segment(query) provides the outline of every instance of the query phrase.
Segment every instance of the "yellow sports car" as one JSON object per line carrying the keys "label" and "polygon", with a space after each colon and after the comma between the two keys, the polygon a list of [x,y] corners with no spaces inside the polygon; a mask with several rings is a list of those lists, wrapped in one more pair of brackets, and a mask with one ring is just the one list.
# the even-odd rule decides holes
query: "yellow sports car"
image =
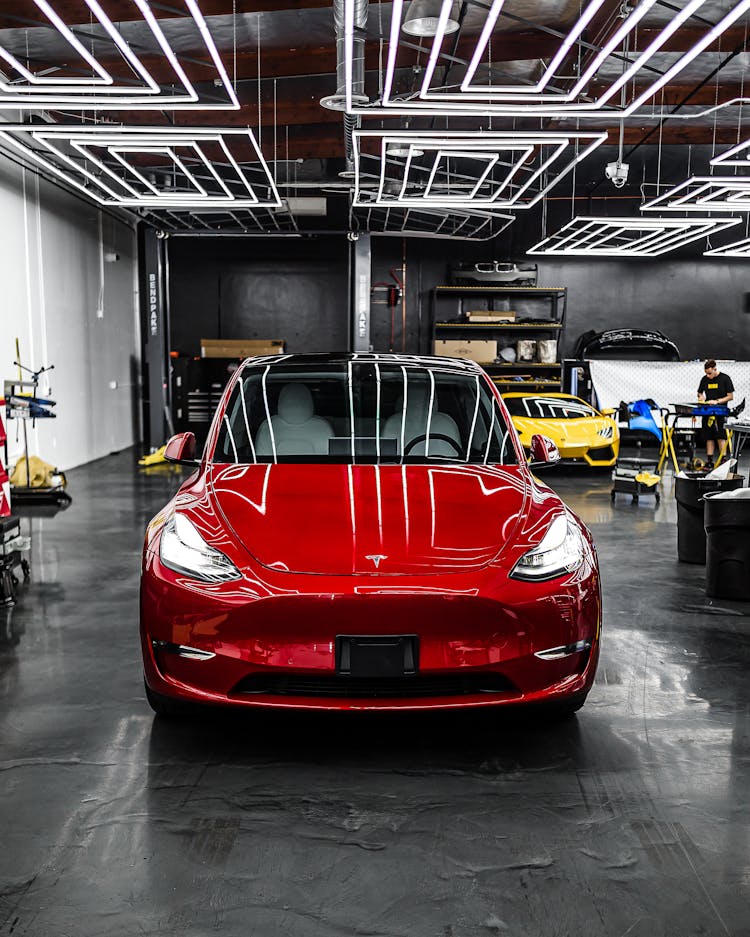
{"label": "yellow sports car", "polygon": [[605,467],[614,465],[618,457],[620,439],[618,425],[610,415],[613,411],[600,412],[581,399],[564,393],[533,394],[529,393],[507,393],[502,395],[525,450],[529,451],[532,435],[538,433],[548,436],[556,445],[563,459],[582,460],[594,467]]}

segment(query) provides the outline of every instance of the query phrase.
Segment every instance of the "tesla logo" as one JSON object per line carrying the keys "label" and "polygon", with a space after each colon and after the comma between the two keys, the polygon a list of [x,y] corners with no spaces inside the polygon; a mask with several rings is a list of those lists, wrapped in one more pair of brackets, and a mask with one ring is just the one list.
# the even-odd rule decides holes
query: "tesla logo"
{"label": "tesla logo", "polygon": [[384,555],[367,555],[365,558],[372,560],[376,568],[379,568],[380,562],[388,557]]}

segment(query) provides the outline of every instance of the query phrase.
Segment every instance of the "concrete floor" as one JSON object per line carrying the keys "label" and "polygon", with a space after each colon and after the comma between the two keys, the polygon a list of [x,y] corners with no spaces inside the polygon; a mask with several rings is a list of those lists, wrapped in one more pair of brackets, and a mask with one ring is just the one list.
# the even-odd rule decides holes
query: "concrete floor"
{"label": "concrete floor", "polygon": [[177,725],[153,718],[143,696],[137,636],[137,587],[140,543],[145,523],[167,499],[177,476],[137,474],[131,451],[68,473],[73,505],[55,518],[32,520],[34,581],[0,627],[0,934],[16,937],[131,937],[135,935],[345,937],[474,937],[490,935],[633,937],[750,934],[750,605],[705,600],[703,568],[677,564],[674,500],[668,482],[659,508],[649,497],[636,506],[625,496],[610,504],[608,475],[552,470],[546,476],[590,526],[599,547],[605,596],[603,651],[597,683],[582,713],[563,725],[542,725],[486,714],[374,717],[327,715],[221,715]]}

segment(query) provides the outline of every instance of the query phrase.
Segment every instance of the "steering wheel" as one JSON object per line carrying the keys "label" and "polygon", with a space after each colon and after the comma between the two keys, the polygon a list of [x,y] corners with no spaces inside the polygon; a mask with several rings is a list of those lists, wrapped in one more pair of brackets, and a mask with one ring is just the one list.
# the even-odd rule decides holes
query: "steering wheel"
{"label": "steering wheel", "polygon": [[[456,454],[460,456],[462,452],[462,447],[460,443],[453,438],[445,434],[434,433],[436,434],[429,434],[429,440],[439,440],[449,443],[455,450]],[[416,445],[428,439],[428,434],[420,434],[412,439],[405,445],[403,455],[407,456]]]}

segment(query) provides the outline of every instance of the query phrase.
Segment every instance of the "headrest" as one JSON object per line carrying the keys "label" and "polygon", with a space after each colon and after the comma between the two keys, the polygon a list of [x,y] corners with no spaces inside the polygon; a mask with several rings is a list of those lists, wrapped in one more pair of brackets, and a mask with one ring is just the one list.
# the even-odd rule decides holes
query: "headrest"
{"label": "headrest", "polygon": [[313,399],[310,390],[306,385],[299,383],[292,383],[284,386],[280,392],[278,404],[278,414],[280,418],[289,423],[294,424],[304,423],[312,417],[314,413]]}
{"label": "headrest", "polygon": [[[407,393],[407,406],[409,411],[413,413],[426,412],[431,390],[427,384],[421,384],[409,383]],[[395,413],[400,414],[404,407],[404,399],[403,395],[399,395],[396,400]],[[433,412],[437,411],[437,394],[433,400]]]}

